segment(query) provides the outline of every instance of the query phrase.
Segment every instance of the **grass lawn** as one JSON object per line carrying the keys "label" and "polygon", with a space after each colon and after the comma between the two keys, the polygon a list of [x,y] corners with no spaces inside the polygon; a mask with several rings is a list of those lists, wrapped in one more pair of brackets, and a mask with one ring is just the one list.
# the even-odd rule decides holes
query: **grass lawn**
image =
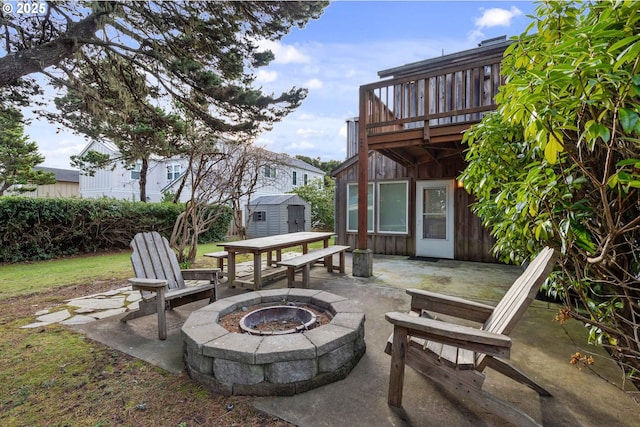
{"label": "grass lawn", "polygon": [[[32,329],[19,328],[34,321],[35,312],[43,308],[63,306],[64,300],[124,286],[132,271],[129,259],[130,250],[99,255],[71,257],[57,260],[6,265],[0,266],[0,302],[3,306],[0,316],[0,424],[4,426],[189,426],[291,426],[285,422],[254,410],[243,397],[226,397],[213,394],[184,375],[178,376],[86,338],[59,325],[53,325]],[[199,245],[198,260],[192,267],[212,266],[212,260],[204,258],[200,254],[221,250],[216,244]]]}

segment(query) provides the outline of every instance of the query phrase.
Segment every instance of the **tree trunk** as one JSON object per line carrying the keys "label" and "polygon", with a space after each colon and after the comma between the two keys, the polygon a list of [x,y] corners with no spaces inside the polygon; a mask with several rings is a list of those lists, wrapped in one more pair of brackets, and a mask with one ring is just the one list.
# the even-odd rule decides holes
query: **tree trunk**
{"label": "tree trunk", "polygon": [[147,201],[146,190],[147,176],[149,163],[147,158],[143,158],[142,161],[139,180],[140,192],[140,201],[145,202]]}

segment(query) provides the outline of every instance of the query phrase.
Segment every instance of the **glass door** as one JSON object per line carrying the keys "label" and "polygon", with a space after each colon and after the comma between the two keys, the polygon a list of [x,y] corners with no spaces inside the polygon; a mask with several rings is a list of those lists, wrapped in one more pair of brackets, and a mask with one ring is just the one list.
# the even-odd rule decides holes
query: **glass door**
{"label": "glass door", "polygon": [[417,234],[416,239],[416,255],[441,258],[454,258],[453,193],[454,186],[452,181],[439,181],[418,181],[416,187],[416,223]]}

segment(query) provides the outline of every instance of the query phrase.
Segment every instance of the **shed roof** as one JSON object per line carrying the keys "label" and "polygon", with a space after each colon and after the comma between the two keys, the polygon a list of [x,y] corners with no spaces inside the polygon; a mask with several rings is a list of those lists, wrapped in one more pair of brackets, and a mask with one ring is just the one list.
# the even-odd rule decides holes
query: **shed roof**
{"label": "shed roof", "polygon": [[271,195],[261,196],[251,201],[251,205],[278,205],[290,200],[292,198],[298,198],[299,196],[295,194],[282,194],[280,195]]}

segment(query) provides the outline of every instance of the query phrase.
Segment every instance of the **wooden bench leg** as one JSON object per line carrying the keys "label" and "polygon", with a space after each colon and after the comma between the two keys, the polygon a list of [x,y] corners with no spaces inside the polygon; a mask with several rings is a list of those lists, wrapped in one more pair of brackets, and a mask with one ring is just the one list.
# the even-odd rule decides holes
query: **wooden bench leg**
{"label": "wooden bench leg", "polygon": [[345,251],[343,251],[339,253],[339,272],[344,274],[345,272]]}
{"label": "wooden bench leg", "polygon": [[309,287],[310,266],[310,263],[308,263],[303,266],[302,271],[302,284],[303,288],[308,289]]}
{"label": "wooden bench leg", "polygon": [[405,365],[406,359],[407,343],[408,329],[396,326],[394,328],[389,381],[388,396],[388,406],[401,407],[402,403]]}
{"label": "wooden bench leg", "polygon": [[287,267],[287,283],[289,288],[293,288],[294,287],[295,277],[295,268],[293,267]]}
{"label": "wooden bench leg", "polygon": [[332,271],[333,273],[333,255],[330,255],[324,258],[324,264],[327,269],[327,272],[331,273]]}

